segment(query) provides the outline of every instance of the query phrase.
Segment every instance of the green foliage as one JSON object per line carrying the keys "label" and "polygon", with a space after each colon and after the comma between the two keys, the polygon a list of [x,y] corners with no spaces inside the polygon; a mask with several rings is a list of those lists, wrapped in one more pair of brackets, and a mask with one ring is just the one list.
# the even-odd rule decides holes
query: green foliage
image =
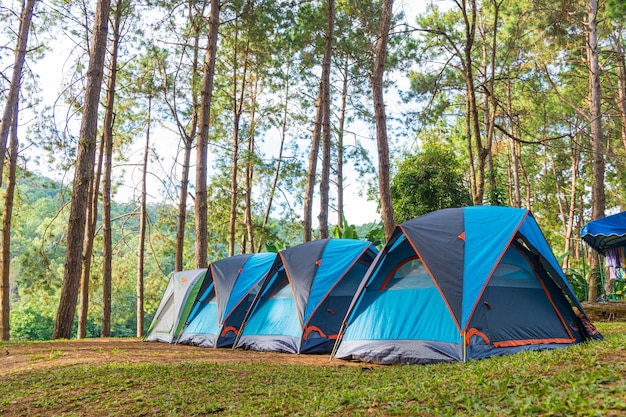
{"label": "green foliage", "polygon": [[400,164],[398,171],[391,181],[391,190],[396,221],[400,223],[429,212],[445,208],[467,206],[471,204],[471,199],[468,191],[465,186],[459,163],[454,153],[442,145],[434,143],[426,143],[422,151],[405,156]]}
{"label": "green foliage", "polygon": [[606,4],[607,12],[608,17],[614,19],[618,22],[623,22],[626,15],[626,3],[622,0],[607,0]]}
{"label": "green foliage", "polygon": [[277,253],[285,248],[282,242],[278,241],[273,241],[275,242],[267,242],[265,245],[266,252]]}
{"label": "green foliage", "polygon": [[581,301],[586,301],[588,296],[589,286],[582,271],[578,268],[565,268],[564,272],[569,282],[572,287],[577,298]]}
{"label": "green foliage", "polygon": [[11,338],[17,340],[49,340],[52,334],[54,323],[54,317],[47,312],[42,311],[33,306],[25,305],[16,306],[14,305],[12,309],[10,320]]}
{"label": "green foliage", "polygon": [[332,231],[332,237],[336,238],[351,239],[359,239],[356,229],[355,225],[350,225],[347,221],[345,215],[343,217],[343,222],[342,226],[338,225],[333,226]]}
{"label": "green foliage", "polygon": [[370,223],[357,228],[359,235],[365,236],[366,240],[372,242],[379,250],[385,245],[386,241],[384,226],[382,223]]}

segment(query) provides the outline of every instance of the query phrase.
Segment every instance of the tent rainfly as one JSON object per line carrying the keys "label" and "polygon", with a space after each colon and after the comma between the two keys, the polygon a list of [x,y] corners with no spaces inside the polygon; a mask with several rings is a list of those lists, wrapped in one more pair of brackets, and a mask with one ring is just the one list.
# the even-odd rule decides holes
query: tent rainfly
{"label": "tent rainfly", "polygon": [[261,284],[268,273],[276,257],[276,253],[258,253],[254,254],[244,254],[226,258],[212,263],[199,291],[183,330],[178,340],[179,343],[208,347],[231,347],[239,333],[242,322]]}
{"label": "tent rainfly", "polygon": [[329,353],[334,343],[349,305],[359,284],[376,255],[377,251],[373,244],[365,241],[346,239],[323,239],[306,243],[280,251],[263,286],[258,295],[242,328],[241,335],[235,346],[243,349],[292,353]]}
{"label": "tent rainfly", "polygon": [[[602,338],[590,322],[531,213],[523,209],[482,206],[439,210],[419,217],[398,226],[363,280],[347,314],[334,357],[380,363],[430,363],[442,361],[464,361],[534,349],[550,349],[564,347],[591,338]],[[572,306],[582,313],[578,317]]]}

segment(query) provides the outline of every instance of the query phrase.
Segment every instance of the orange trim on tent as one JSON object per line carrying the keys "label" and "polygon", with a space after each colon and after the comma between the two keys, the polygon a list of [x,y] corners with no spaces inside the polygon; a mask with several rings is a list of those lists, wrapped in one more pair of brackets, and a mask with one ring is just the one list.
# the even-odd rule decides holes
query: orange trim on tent
{"label": "orange trim on tent", "polygon": [[232,326],[226,326],[222,331],[220,335],[220,337],[224,337],[227,334],[232,331],[235,335],[239,335],[239,330],[236,328]]}
{"label": "orange trim on tent", "polygon": [[419,256],[415,255],[415,256],[408,258],[402,263],[397,265],[390,271],[388,275],[383,282],[380,287],[379,290],[384,290],[395,273],[399,269],[407,263],[411,261],[420,259]]}
{"label": "orange trim on tent", "polygon": [[276,293],[284,286],[285,282],[289,282],[288,278],[287,277],[280,282],[269,296],[268,298],[270,299],[273,298]]}
{"label": "orange trim on tent", "polygon": [[527,345],[546,344],[568,344],[573,343],[576,339],[560,338],[549,338],[545,339],[541,339],[521,340],[516,340],[497,342],[493,342],[493,346],[498,348],[507,347],[514,347]]}
{"label": "orange trim on tent", "polygon": [[465,241],[465,231],[463,231],[459,236],[458,234],[458,238],[464,241]]}
{"label": "orange trim on tent", "polygon": [[475,335],[480,337],[484,340],[487,345],[491,345],[491,342],[487,336],[482,332],[475,328],[471,328],[466,332],[465,336],[466,344],[470,346],[470,342],[471,336]]}
{"label": "orange trim on tent", "polygon": [[449,303],[438,283],[427,264],[424,261],[421,255],[412,242],[402,226],[402,225],[397,226],[402,232],[418,257],[422,260],[422,263],[432,280],[439,292],[450,313],[450,314],[454,321],[459,332],[461,332],[460,324],[457,320]]}
{"label": "orange trim on tent", "polygon": [[322,338],[326,338],[327,337],[326,335],[319,327],[315,326],[307,326],[302,336],[303,340],[307,340],[309,334],[314,331],[318,333]]}

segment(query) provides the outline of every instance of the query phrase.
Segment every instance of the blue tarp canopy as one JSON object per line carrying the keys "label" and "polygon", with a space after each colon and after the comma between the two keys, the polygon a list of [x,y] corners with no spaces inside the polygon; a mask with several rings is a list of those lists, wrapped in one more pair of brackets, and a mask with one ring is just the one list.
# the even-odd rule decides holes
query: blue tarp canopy
{"label": "blue tarp canopy", "polygon": [[580,236],[589,246],[601,254],[604,255],[607,248],[613,247],[626,246],[626,211],[625,211],[589,222],[581,229]]}

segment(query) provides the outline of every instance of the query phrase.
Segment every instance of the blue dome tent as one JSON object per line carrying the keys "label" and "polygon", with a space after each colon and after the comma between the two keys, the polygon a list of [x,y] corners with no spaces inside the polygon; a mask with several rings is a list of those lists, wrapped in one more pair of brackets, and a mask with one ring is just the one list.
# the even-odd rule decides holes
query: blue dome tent
{"label": "blue dome tent", "polygon": [[[398,226],[364,278],[347,314],[333,357],[379,363],[430,363],[442,361],[464,361],[534,349],[550,349],[568,346],[590,338],[602,338],[591,324],[532,215],[528,210],[503,207],[480,206],[439,210],[406,222]],[[578,317],[573,306],[581,313]]]}
{"label": "blue dome tent", "polygon": [[347,310],[362,279],[377,253],[375,246],[370,242],[348,239],[323,239],[309,242],[280,251],[268,276],[243,324],[241,334],[234,347],[251,350],[291,353],[329,353],[333,346]]}
{"label": "blue dome tent", "polygon": [[244,318],[253,301],[260,286],[268,273],[276,257],[276,253],[258,253],[254,254],[242,254],[212,262],[194,301],[192,309],[186,320],[185,325],[178,339],[178,343],[207,347],[231,347],[239,333]]}

